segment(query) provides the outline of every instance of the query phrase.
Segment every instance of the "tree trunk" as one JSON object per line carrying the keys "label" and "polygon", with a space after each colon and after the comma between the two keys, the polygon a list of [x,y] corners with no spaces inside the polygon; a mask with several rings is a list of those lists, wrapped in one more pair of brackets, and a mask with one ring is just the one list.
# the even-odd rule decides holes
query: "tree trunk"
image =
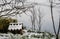
{"label": "tree trunk", "polygon": [[40,8],[38,9],[39,13],[39,26],[38,24],[39,28],[39,32],[41,32],[41,15]]}
{"label": "tree trunk", "polygon": [[58,35],[56,35],[56,39],[59,39]]}
{"label": "tree trunk", "polygon": [[56,31],[54,22],[53,11],[53,4],[52,3],[53,3],[52,1],[50,7],[51,9],[51,15],[53,26],[54,32],[56,36]]}

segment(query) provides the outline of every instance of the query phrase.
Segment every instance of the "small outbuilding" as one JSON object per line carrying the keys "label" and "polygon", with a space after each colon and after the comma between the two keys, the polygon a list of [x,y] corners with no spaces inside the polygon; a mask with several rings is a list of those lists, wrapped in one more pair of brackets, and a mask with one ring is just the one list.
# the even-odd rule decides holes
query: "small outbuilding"
{"label": "small outbuilding", "polygon": [[8,29],[8,31],[14,34],[24,34],[22,33],[23,27],[23,23],[10,23]]}

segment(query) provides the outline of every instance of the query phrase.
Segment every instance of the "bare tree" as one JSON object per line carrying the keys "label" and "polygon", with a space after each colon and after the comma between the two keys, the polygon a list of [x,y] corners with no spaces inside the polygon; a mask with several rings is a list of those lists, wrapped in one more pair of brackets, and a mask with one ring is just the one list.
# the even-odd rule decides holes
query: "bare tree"
{"label": "bare tree", "polygon": [[[6,0],[2,0],[3,1],[3,4],[0,4],[0,8],[2,9],[0,10],[0,17],[2,17],[2,16],[13,16],[13,14],[21,14],[27,10],[33,7],[31,5],[28,5],[28,6],[24,5],[25,0],[15,0],[15,1],[14,0],[11,0],[10,2],[7,2]],[[16,4],[18,2],[18,5],[20,2],[22,2],[22,6],[16,6]],[[7,6],[9,6],[9,8],[6,8]],[[22,12],[20,12],[21,10]],[[4,7],[6,7],[4,8]],[[14,1],[14,2],[13,2]],[[5,8],[6,8],[6,9]],[[19,12],[19,13],[18,12]]]}
{"label": "bare tree", "polygon": [[[42,4],[33,3],[26,5],[24,5],[25,0],[14,0],[16,1],[12,0],[8,2],[7,0],[2,0],[2,4],[0,4],[0,17],[5,16],[15,16],[17,14],[22,14],[24,12],[26,15],[25,11],[26,11],[31,8],[33,9],[31,10],[32,14],[31,19],[32,23],[32,27],[34,31],[35,29],[35,24],[36,18],[36,14],[34,6],[37,5],[47,6],[50,7],[51,11],[51,15],[53,26],[54,32],[56,36],[56,39],[58,39],[59,32],[60,28],[60,26],[59,24],[58,32],[56,32],[54,21],[53,12],[53,4],[54,4],[51,0],[50,5],[51,6]],[[40,15],[40,10],[38,10],[39,12],[39,23],[38,27],[39,25],[39,30],[41,30],[41,25],[40,27],[41,23],[41,15],[40,17],[41,13]],[[18,6],[17,3],[18,5],[21,1],[22,5],[23,6]],[[58,5],[58,4],[57,3],[57,5]],[[55,6],[54,5],[54,7],[55,7]],[[8,7],[8,8],[7,9],[7,7]]]}
{"label": "bare tree", "polygon": [[41,31],[41,16],[40,7],[38,10],[39,14],[38,18],[39,16],[39,24],[38,25],[40,33]]}
{"label": "bare tree", "polygon": [[53,2],[51,0],[51,5],[50,6],[51,10],[51,14],[53,26],[54,32],[56,34],[55,26],[54,22],[53,11]]}
{"label": "bare tree", "polygon": [[[36,5],[36,3],[32,3],[28,5],[24,5],[25,0],[12,0],[10,2],[7,2],[7,0],[2,0],[3,4],[0,4],[0,8],[2,9],[0,10],[0,17],[2,17],[2,16],[14,16],[18,14],[22,14],[24,12],[26,14],[25,12],[29,9],[32,8],[32,16],[31,19],[32,19],[33,30],[35,30],[35,17],[36,17],[36,14],[35,14],[35,9],[34,9],[34,6]],[[22,3],[22,6],[18,6],[18,4],[21,2]],[[4,8],[4,7],[6,7]],[[9,6],[9,7],[8,6]],[[7,7],[8,7],[8,8]]]}
{"label": "bare tree", "polygon": [[54,1],[50,0],[51,5],[50,3],[51,12],[51,16],[53,25],[54,32],[56,36],[56,39],[59,39],[59,35],[60,25],[60,18],[59,21],[59,25],[57,33],[56,31],[54,22],[53,11],[53,2]]}
{"label": "bare tree", "polygon": [[31,18],[32,27],[32,31],[35,31],[35,21],[36,19],[35,20],[36,16],[35,10],[33,5],[32,11],[30,8],[29,11],[30,11],[32,15],[30,16]]}

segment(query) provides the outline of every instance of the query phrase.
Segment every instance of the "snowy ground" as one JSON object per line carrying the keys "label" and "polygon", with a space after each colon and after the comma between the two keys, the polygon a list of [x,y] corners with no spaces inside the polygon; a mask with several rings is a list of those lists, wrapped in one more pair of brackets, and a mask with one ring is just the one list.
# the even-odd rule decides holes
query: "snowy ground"
{"label": "snowy ground", "polygon": [[51,37],[50,38],[49,34],[45,33],[47,34],[43,36],[43,33],[38,34],[40,33],[25,33],[24,35],[16,34],[9,33],[7,34],[0,34],[0,39],[55,39],[55,36]]}

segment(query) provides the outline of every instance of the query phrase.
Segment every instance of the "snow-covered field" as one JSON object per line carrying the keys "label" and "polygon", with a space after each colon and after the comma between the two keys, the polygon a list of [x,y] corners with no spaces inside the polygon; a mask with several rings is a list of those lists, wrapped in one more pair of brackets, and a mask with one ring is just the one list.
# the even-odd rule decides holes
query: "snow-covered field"
{"label": "snow-covered field", "polygon": [[4,34],[0,33],[0,39],[55,39],[55,36],[53,36],[51,37],[47,32],[44,36],[43,33],[38,34],[40,33],[26,33],[22,35],[18,34],[11,34],[13,33]]}

